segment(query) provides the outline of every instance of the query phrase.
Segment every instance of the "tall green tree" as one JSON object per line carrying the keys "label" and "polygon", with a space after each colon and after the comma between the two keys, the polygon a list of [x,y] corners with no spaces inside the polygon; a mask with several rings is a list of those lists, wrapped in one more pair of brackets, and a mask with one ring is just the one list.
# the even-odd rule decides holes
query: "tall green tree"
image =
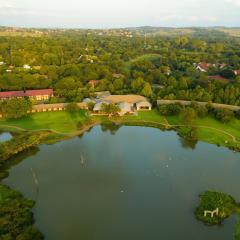
{"label": "tall green tree", "polygon": [[0,110],[5,117],[15,119],[20,118],[27,115],[28,111],[30,111],[32,107],[32,104],[30,100],[29,99],[21,98],[16,98],[9,100],[2,103],[0,107]]}

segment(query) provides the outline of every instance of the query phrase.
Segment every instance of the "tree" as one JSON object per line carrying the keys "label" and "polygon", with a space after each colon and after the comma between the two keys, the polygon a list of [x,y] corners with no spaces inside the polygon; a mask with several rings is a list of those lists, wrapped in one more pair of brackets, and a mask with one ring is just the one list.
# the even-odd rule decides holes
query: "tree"
{"label": "tree", "polygon": [[72,102],[74,103],[70,103],[66,106],[66,110],[71,113],[73,113],[79,111],[79,107],[78,107],[77,103]]}
{"label": "tree", "polygon": [[145,83],[143,79],[139,77],[139,78],[136,79],[132,81],[131,86],[133,91],[136,93],[140,92],[143,87]]}
{"label": "tree", "polygon": [[152,88],[150,84],[149,83],[145,83],[144,87],[141,92],[142,95],[146,97],[148,97],[152,96]]}
{"label": "tree", "polygon": [[240,110],[239,110],[235,113],[235,117],[238,119],[240,119]]}
{"label": "tree", "polygon": [[234,115],[233,111],[232,111],[228,109],[216,109],[215,112],[215,117],[219,120],[224,123],[228,123],[234,116]]}
{"label": "tree", "polygon": [[192,42],[192,46],[194,50],[198,50],[203,51],[205,50],[207,45],[206,42],[203,41],[198,39],[194,39]]}
{"label": "tree", "polygon": [[235,74],[232,70],[228,69],[223,69],[225,70],[222,70],[220,74],[222,75],[220,76],[224,76],[223,77],[232,79],[235,78]]}
{"label": "tree", "polygon": [[168,104],[170,105],[165,105],[159,106],[159,110],[160,114],[164,115],[165,116],[172,116],[180,114],[180,113],[182,110],[182,106],[179,104]]}
{"label": "tree", "polygon": [[113,82],[114,89],[117,90],[123,89],[124,85],[124,80],[121,78],[117,79]]}
{"label": "tree", "polygon": [[175,40],[176,45],[182,47],[186,45],[187,43],[188,45],[189,39],[188,38],[184,36],[179,36],[181,37],[177,37]]}
{"label": "tree", "polygon": [[10,118],[16,119],[27,115],[28,111],[30,111],[32,107],[32,104],[30,100],[29,99],[21,98],[13,98],[15,99],[8,100],[2,103],[0,107],[0,111],[2,112],[5,117]]}
{"label": "tree", "polygon": [[95,103],[94,102],[91,102],[87,103],[87,104],[89,112],[90,111],[92,111],[95,105]]}
{"label": "tree", "polygon": [[181,79],[180,77],[179,84],[179,89],[188,89],[188,79],[186,77],[182,77]]}
{"label": "tree", "polygon": [[191,107],[187,107],[183,113],[183,120],[187,125],[191,125],[194,120],[196,119],[197,115],[196,111],[192,108]]}
{"label": "tree", "polygon": [[120,109],[117,105],[113,104],[104,104],[103,102],[101,109],[102,111],[110,115],[110,114],[112,115],[116,115],[120,110]]}

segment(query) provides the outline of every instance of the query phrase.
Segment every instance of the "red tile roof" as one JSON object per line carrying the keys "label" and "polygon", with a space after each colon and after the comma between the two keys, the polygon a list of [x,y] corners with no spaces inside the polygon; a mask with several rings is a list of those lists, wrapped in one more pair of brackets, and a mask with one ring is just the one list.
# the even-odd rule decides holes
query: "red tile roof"
{"label": "red tile roof", "polygon": [[97,80],[91,80],[87,83],[90,85],[95,86],[97,85],[99,81]]}
{"label": "red tile roof", "polygon": [[208,77],[212,80],[220,80],[223,81],[221,80],[226,81],[231,81],[229,79],[225,78],[220,75],[216,75],[214,76],[210,76]]}
{"label": "red tile roof", "polygon": [[217,63],[215,64],[203,62],[201,62],[196,66],[199,67],[207,72],[208,70],[209,72],[209,68],[212,67],[224,68],[226,65],[227,64],[221,63],[222,64]]}
{"label": "red tile roof", "polygon": [[19,97],[23,97],[24,96],[24,92],[22,91],[10,91],[8,92],[0,92],[0,98],[4,98]]}
{"label": "red tile roof", "polygon": [[53,89],[43,89],[39,90],[28,90],[25,92],[26,96],[30,97],[31,96],[46,95],[52,96],[53,94]]}
{"label": "red tile roof", "polygon": [[199,63],[197,66],[206,71],[208,71],[210,66],[213,66],[211,64],[205,63]]}
{"label": "red tile roof", "polygon": [[12,91],[4,92],[0,92],[0,98],[5,98],[22,97],[29,97],[41,95],[45,95],[52,96],[53,94],[53,89],[43,89],[39,90],[28,90],[24,92],[25,91]]}
{"label": "red tile roof", "polygon": [[240,70],[236,70],[234,71],[235,75],[240,75]]}

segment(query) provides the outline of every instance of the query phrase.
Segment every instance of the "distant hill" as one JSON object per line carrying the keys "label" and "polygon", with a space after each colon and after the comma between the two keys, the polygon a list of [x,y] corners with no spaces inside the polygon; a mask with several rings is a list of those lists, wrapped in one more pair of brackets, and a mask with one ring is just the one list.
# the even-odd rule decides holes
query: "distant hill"
{"label": "distant hill", "polygon": [[128,31],[134,34],[139,35],[160,36],[164,36],[168,37],[172,36],[187,35],[195,37],[203,37],[211,34],[215,36],[225,36],[240,37],[240,27],[232,28],[224,27],[220,26],[212,27],[188,27],[184,28],[162,27],[145,26],[139,27],[116,28],[110,29],[63,29],[57,28],[47,29],[27,28],[5,27],[0,27],[0,36],[26,36],[39,37],[43,35],[46,35],[50,33],[76,32],[81,33],[85,33],[89,32],[98,34],[103,33],[105,34],[110,33],[113,35],[117,35],[121,32]]}

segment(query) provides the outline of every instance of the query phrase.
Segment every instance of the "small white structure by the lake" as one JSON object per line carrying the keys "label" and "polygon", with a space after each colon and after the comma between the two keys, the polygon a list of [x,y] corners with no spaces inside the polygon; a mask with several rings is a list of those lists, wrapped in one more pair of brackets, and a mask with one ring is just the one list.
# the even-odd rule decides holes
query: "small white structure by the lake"
{"label": "small white structure by the lake", "polygon": [[217,210],[211,211],[207,211],[209,210],[204,211],[204,217],[208,217],[206,216],[211,215],[211,219],[212,218],[216,215],[217,217],[219,214],[219,208],[215,209]]}

